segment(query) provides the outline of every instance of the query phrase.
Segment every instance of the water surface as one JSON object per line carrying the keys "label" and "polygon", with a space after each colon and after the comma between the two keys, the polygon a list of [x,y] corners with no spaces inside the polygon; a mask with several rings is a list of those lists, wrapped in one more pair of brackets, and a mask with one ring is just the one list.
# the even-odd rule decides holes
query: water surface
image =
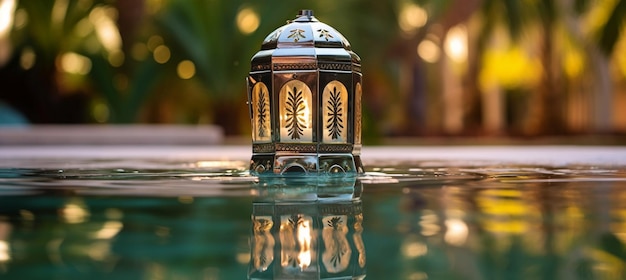
{"label": "water surface", "polygon": [[435,161],[383,161],[366,163],[367,173],[353,180],[315,182],[282,180],[260,180],[248,175],[246,161],[235,161],[77,159],[67,160],[49,158],[36,160],[22,159],[0,169],[0,279],[322,279],[326,278],[407,279],[626,279],[626,167],[617,165],[521,165]]}

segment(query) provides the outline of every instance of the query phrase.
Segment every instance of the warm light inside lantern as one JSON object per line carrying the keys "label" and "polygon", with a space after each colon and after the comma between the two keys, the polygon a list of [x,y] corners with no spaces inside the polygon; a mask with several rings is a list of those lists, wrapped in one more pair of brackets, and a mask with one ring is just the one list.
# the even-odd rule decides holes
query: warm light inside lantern
{"label": "warm light inside lantern", "polygon": [[252,110],[251,110],[253,122],[253,141],[258,142],[269,142],[271,139],[271,131],[270,100],[270,93],[268,88],[263,82],[257,82],[253,88],[252,93]]}
{"label": "warm light inside lantern", "polygon": [[282,142],[312,142],[312,116],[310,108],[312,107],[312,93],[309,87],[303,82],[299,80],[293,80],[286,83],[280,90],[280,137]]}
{"label": "warm light inside lantern", "polygon": [[300,270],[304,270],[311,265],[314,248],[311,246],[313,237],[313,232],[312,228],[313,224],[313,218],[310,216],[297,214],[295,215],[286,215],[281,217],[280,233],[281,251],[281,267],[299,268]]}
{"label": "warm light inside lantern", "polygon": [[348,97],[346,87],[341,82],[334,80],[329,83],[323,90],[323,96],[322,113],[324,134],[323,137],[324,142],[346,143],[347,137],[348,124],[347,103]]}
{"label": "warm light inside lantern", "polygon": [[312,238],[311,225],[307,219],[298,224],[297,233],[297,237],[300,249],[298,255],[298,263],[302,270],[306,269],[311,263],[311,240]]}

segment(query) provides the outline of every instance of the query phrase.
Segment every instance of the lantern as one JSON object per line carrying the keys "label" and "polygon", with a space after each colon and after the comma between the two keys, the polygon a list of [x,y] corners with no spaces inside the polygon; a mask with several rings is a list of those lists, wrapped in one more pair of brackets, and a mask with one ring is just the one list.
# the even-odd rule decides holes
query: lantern
{"label": "lantern", "polygon": [[250,166],[251,173],[257,175],[282,174],[293,172],[310,174],[331,173],[357,174],[364,172],[360,158],[361,140],[361,111],[362,79],[360,59],[351,49],[349,42],[333,28],[317,20],[311,10],[302,10],[294,20],[270,33],[263,42],[260,50],[251,58],[251,70],[247,78],[248,88],[248,102],[252,126],[252,143],[253,153]]}

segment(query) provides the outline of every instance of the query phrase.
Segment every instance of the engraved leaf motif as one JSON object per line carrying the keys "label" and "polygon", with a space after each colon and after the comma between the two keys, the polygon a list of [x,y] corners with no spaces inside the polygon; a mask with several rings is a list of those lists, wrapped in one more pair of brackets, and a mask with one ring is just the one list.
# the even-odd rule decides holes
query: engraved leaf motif
{"label": "engraved leaf motif", "polygon": [[328,120],[327,118],[328,125],[325,127],[330,130],[328,135],[333,139],[338,139],[344,127],[343,124],[343,111],[341,97],[341,92],[337,91],[337,87],[333,87],[333,89],[330,93],[330,97],[327,104],[327,108],[328,112],[327,114]]}
{"label": "engraved leaf motif", "polygon": [[290,38],[294,40],[294,42],[298,42],[300,39],[304,39],[306,37],[303,33],[306,31],[297,28],[295,29],[290,30],[290,35],[286,38]]}
{"label": "engraved leaf motif", "polygon": [[267,117],[266,94],[267,93],[262,90],[260,91],[259,92],[259,99],[257,105],[257,121],[259,128],[259,137],[265,137],[267,128],[266,123]]}
{"label": "engraved leaf motif", "polygon": [[316,31],[320,32],[319,38],[320,36],[320,38],[324,37],[326,41],[329,41],[329,38],[334,38],[330,33],[328,30],[324,29],[319,29]]}
{"label": "engraved leaf motif", "polygon": [[298,91],[295,86],[292,91],[288,91],[288,97],[286,103],[286,127],[288,130],[288,136],[292,139],[300,139],[301,136],[303,136],[303,128],[305,124],[304,112],[305,108],[304,100],[302,94],[302,90]]}

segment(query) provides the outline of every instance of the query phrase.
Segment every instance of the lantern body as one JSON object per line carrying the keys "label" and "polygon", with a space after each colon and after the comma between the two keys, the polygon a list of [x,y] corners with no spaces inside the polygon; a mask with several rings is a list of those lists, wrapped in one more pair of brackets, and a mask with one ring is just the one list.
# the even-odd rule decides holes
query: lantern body
{"label": "lantern body", "polygon": [[252,136],[253,154],[250,166],[251,173],[255,175],[272,175],[296,172],[309,174],[330,173],[349,173],[354,174],[363,172],[360,156],[361,140],[361,112],[362,78],[360,66],[360,58],[352,51],[348,42],[341,34],[331,27],[317,20],[311,10],[302,10],[294,20],[270,33],[263,42],[261,50],[254,55],[251,61],[251,70],[247,78],[249,106],[252,128]]}

